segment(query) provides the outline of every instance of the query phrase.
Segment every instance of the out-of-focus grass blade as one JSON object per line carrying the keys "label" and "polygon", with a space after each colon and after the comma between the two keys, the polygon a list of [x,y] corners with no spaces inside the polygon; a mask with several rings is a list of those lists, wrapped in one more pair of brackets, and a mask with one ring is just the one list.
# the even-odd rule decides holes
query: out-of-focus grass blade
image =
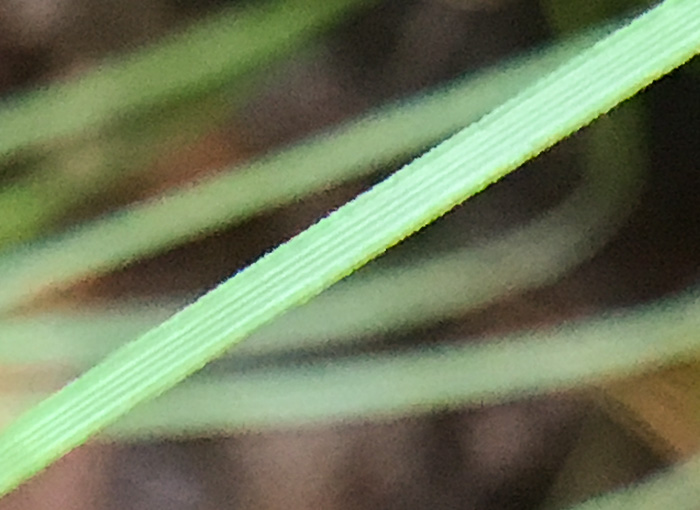
{"label": "out-of-focus grass blade", "polygon": [[49,142],[38,147],[41,156],[30,169],[30,175],[0,190],[0,248],[35,238],[57,223],[66,212],[100,193],[106,193],[110,187],[150,168],[153,161],[168,151],[194,141],[194,134],[216,127],[251,90],[269,62],[287,55],[317,32],[342,18],[344,12],[369,4],[372,0],[335,0],[323,4],[319,9],[309,8],[308,1],[266,3],[263,7],[229,10],[177,36],[123,58],[104,62],[96,70],[73,82],[26,94],[0,104],[0,157],[8,151],[36,142]]}
{"label": "out-of-focus grass blade", "polygon": [[[0,495],[5,493],[148,398],[159,395],[287,309],[309,299],[349,273],[556,142],[620,103],[660,76],[690,59],[700,50],[700,3],[696,0],[668,0],[573,59],[514,99],[448,140],[256,262],[150,332],[113,353],[108,358],[17,419],[0,434]],[[492,371],[508,371],[508,366],[490,365]]]}
{"label": "out-of-focus grass blade", "polygon": [[367,266],[306,305],[291,311],[253,335],[250,340],[237,348],[234,354],[254,353],[258,354],[294,348],[307,348],[352,341],[358,336],[405,329],[486,305],[506,293],[554,282],[565,272],[597,252],[632,210],[641,191],[646,163],[641,146],[639,112],[631,105],[626,105],[592,127],[584,159],[587,171],[579,188],[559,206],[522,228],[479,245],[459,249],[408,265],[387,266],[381,262],[390,261],[391,253],[383,260]]}
{"label": "out-of-focus grass blade", "polygon": [[[400,353],[364,355],[342,359],[301,362],[294,366],[274,364],[260,368],[250,367],[243,358],[238,367],[231,361],[234,372],[227,375],[208,373],[197,375],[155,400],[141,406],[106,430],[107,437],[133,439],[165,435],[191,435],[265,427],[294,426],[342,419],[386,417],[474,404],[503,402],[537,394],[624,377],[693,358],[700,353],[700,290],[694,289],[685,295],[628,311],[612,313],[606,317],[580,321],[546,331],[538,330],[491,339],[490,343],[424,348]],[[3,395],[7,401],[23,407],[38,400],[42,394],[15,394]]]}
{"label": "out-of-focus grass blade", "polygon": [[288,203],[315,190],[367,174],[379,166],[405,156],[475,120],[607,33],[609,27],[577,38],[531,56],[452,84],[448,87],[400,105],[382,109],[329,133],[202,182],[197,186],[169,193],[84,226],[57,238],[43,240],[0,255],[0,273],[3,277],[0,293],[0,310],[11,308],[49,285],[67,284],[91,273],[105,271],[248,217],[262,210]]}
{"label": "out-of-focus grass blade", "polygon": [[137,113],[162,102],[184,99],[210,90],[264,65],[277,56],[286,54],[289,48],[299,44],[311,34],[343,16],[350,9],[369,4],[371,0],[329,0],[322,2],[311,0],[275,0],[245,10],[233,9],[210,20],[192,27],[181,34],[117,61],[103,62],[97,70],[72,83],[55,86],[9,100],[0,110],[0,156],[25,146],[81,134],[105,122],[122,118],[129,113]]}
{"label": "out-of-focus grass blade", "polygon": [[154,327],[177,311],[183,305],[164,302],[154,303],[126,304],[111,306],[109,310],[88,309],[87,311],[54,311],[50,313],[36,314],[29,317],[13,317],[0,322],[0,365],[52,364],[86,368],[93,365],[113,349]]}
{"label": "out-of-focus grass blade", "polygon": [[183,146],[196,146],[199,137],[217,127],[232,111],[235,105],[244,101],[249,88],[263,74],[259,72],[242,80],[237,80],[235,90],[214,92],[207,96],[169,105],[166,113],[148,112],[141,116],[133,115],[107,128],[99,128],[75,140],[33,153],[34,163],[27,166],[25,176],[0,189],[0,249],[6,249],[9,245],[30,241],[60,222],[67,211],[95,200],[97,196],[152,171],[154,163],[167,154],[182,150]]}
{"label": "out-of-focus grass blade", "polygon": [[[584,158],[587,171],[582,185],[562,204],[525,227],[479,246],[463,248],[408,265],[386,267],[382,264],[370,264],[309,303],[290,312],[262,329],[234,351],[235,355],[280,353],[287,350],[354,341],[358,335],[366,335],[413,326],[484,305],[502,294],[554,281],[565,271],[593,254],[601,247],[634,205],[640,191],[646,162],[641,150],[640,123],[637,105],[629,104],[594,125],[586,138],[587,150]],[[102,315],[87,316],[84,320],[57,317],[33,318],[0,322],[0,360],[7,362],[50,362],[52,357],[82,368],[91,365],[112,349],[130,338],[135,324],[144,325],[161,315],[135,309],[119,318]],[[106,321],[104,330],[100,324],[100,316]],[[119,323],[124,323],[124,330],[115,329]]]}

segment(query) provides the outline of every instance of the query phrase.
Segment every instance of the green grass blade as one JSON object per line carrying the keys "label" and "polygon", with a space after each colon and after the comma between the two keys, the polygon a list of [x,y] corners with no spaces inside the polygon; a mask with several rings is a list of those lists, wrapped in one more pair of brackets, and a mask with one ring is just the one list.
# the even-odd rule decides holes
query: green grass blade
{"label": "green grass blade", "polygon": [[[0,107],[0,148],[14,137],[37,136],[47,142],[55,133],[61,140],[42,145],[39,151],[27,151],[35,160],[26,177],[0,190],[0,248],[36,238],[57,223],[66,212],[112,186],[152,167],[152,162],[175,147],[180,147],[218,124],[248,95],[270,61],[287,55],[321,29],[342,18],[343,11],[362,6],[372,0],[335,0],[317,9],[306,9],[298,1],[270,3],[264,8],[228,10],[209,21],[190,28],[183,36],[172,36],[165,41],[118,60],[105,61],[97,70],[73,82],[20,96]],[[63,135],[74,135],[68,141]],[[175,64],[182,58],[180,69]]]}
{"label": "green grass blade", "polygon": [[128,188],[135,178],[143,178],[165,155],[196,143],[201,136],[215,128],[230,116],[236,104],[243,104],[253,83],[260,80],[264,73],[260,70],[243,80],[237,80],[235,90],[218,91],[203,97],[168,105],[167,111],[156,115],[151,111],[139,116],[133,115],[114,125],[93,130],[89,134],[51,148],[42,147],[40,151],[27,151],[34,162],[25,165],[25,176],[0,189],[0,249],[36,238],[59,223],[65,223],[65,214],[126,183]]}
{"label": "green grass blade", "polygon": [[[641,190],[646,159],[642,151],[641,122],[636,105],[629,104],[596,123],[586,139],[585,164],[588,168],[582,185],[560,205],[525,227],[474,247],[469,246],[408,265],[371,264],[331,288],[309,303],[293,310],[264,327],[232,352],[236,355],[279,354],[289,350],[356,342],[359,335],[368,335],[407,328],[485,305],[504,293],[546,284],[556,280],[567,270],[591,256],[603,245],[634,206]],[[156,325],[164,312],[133,309],[114,316],[107,314],[88,314],[83,318],[50,316],[0,321],[0,359],[6,363],[59,361],[80,368],[91,366],[114,348],[134,337],[135,326]]]}
{"label": "green grass blade", "polygon": [[390,260],[391,254],[377,264],[370,265],[329,289],[310,303],[291,311],[251,336],[250,340],[235,349],[235,355],[271,353],[283,349],[308,348],[355,341],[357,336],[378,334],[412,327],[489,304],[505,292],[514,293],[521,290],[554,282],[565,272],[595,254],[607,241],[632,210],[641,192],[646,163],[641,144],[639,115],[633,105],[626,105],[608,118],[602,119],[592,128],[584,158],[587,169],[582,185],[563,203],[526,226],[477,246],[469,246],[408,265],[390,266],[380,263]]}
{"label": "green grass blade", "polygon": [[337,130],[200,183],[195,187],[169,193],[84,226],[57,238],[44,240],[4,253],[0,258],[0,272],[3,276],[3,284],[0,288],[0,310],[9,309],[49,286],[69,283],[89,274],[108,270],[248,217],[264,209],[291,202],[312,191],[368,174],[379,166],[407,156],[417,148],[454,133],[459,128],[477,119],[596,40],[610,29],[604,28],[526,58],[513,61],[501,69],[490,70],[454,83],[446,88],[401,104],[373,112]]}
{"label": "green grass blade", "polygon": [[407,353],[373,354],[347,359],[305,363],[291,367],[277,366],[218,377],[202,373],[131,413],[107,430],[112,437],[144,437],[154,434],[204,434],[213,431],[301,425],[342,419],[388,417],[486,403],[497,403],[601,381],[608,377],[624,377],[697,357],[700,350],[700,293],[696,289],[687,295],[600,319],[583,321],[548,331],[535,331],[510,335],[485,344],[424,348]]}
{"label": "green grass blade", "polygon": [[206,92],[264,65],[303,41],[318,30],[341,18],[349,9],[368,4],[370,0],[328,0],[320,3],[312,0],[278,0],[246,10],[233,9],[208,21],[190,28],[180,35],[114,62],[103,62],[99,69],[74,82],[16,98],[0,110],[0,157],[25,146],[81,134],[105,122],[121,118],[132,112],[138,112],[162,102],[182,99]]}
{"label": "green grass blade", "polygon": [[[175,436],[197,435],[246,429],[304,425],[346,419],[389,417],[464,406],[497,403],[601,381],[608,377],[624,377],[697,357],[700,350],[700,290],[696,289],[685,295],[627,311],[611,313],[606,317],[580,321],[543,331],[537,330],[494,338],[488,343],[419,348],[401,353],[360,355],[350,358],[267,365],[260,367],[250,366],[246,359],[230,360],[232,373],[208,372],[197,375],[158,398],[139,407],[105,430],[107,438],[134,440],[166,435]],[[1,408],[24,408],[46,395],[28,392],[3,394]]]}
{"label": "green grass blade", "polygon": [[697,289],[687,295],[600,319],[579,322],[547,332],[537,331],[506,336],[484,345],[466,345],[424,349],[402,354],[373,355],[286,367],[275,367],[216,378],[209,375],[198,376],[129,414],[107,431],[112,437],[130,438],[161,434],[204,434],[212,431],[287,426],[356,418],[384,417],[463,406],[467,404],[497,403],[601,381],[608,377],[624,377],[696,357],[700,351],[700,301]]}
{"label": "green grass blade", "polygon": [[[484,305],[502,294],[554,281],[564,272],[596,252],[627,216],[640,194],[646,159],[642,151],[641,120],[635,105],[629,104],[598,122],[588,134],[584,160],[588,169],[581,186],[563,203],[529,225],[475,247],[469,246],[408,265],[372,264],[329,289],[313,301],[286,314],[262,329],[235,350],[235,355],[280,353],[286,350],[355,341],[355,337],[406,328]],[[130,308],[117,314],[85,314],[83,318],[52,315],[0,321],[0,360],[6,363],[61,362],[82,368],[90,366],[117,346],[134,337],[135,327],[156,326],[165,312]],[[391,261],[390,253],[384,261]]]}
{"label": "green grass blade", "polygon": [[571,61],[511,101],[458,134],[244,270],[149,333],[122,348],[11,424],[0,436],[0,495],[6,492],[134,407],[137,403],[160,394],[287,309],[310,298],[394,244],[581,126],[585,125],[660,76],[690,59],[700,48],[700,3],[696,0],[668,0]]}
{"label": "green grass blade", "polygon": [[13,317],[0,322],[0,366],[36,364],[59,365],[84,369],[95,364],[110,351],[154,327],[177,311],[183,305],[177,306],[172,303],[162,302],[157,304],[151,303],[113,305],[107,310],[90,309],[80,312],[53,312],[33,315],[29,318],[23,317]]}

